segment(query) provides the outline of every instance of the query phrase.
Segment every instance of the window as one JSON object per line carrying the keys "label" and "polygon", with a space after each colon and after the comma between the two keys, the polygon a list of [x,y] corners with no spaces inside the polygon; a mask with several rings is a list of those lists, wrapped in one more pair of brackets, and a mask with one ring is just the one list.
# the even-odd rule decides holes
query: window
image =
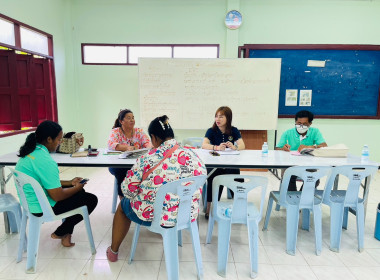
{"label": "window", "polygon": [[176,58],[218,58],[218,48],[217,46],[203,47],[197,47],[179,46],[175,46],[174,48],[174,52],[173,57]]}
{"label": "window", "polygon": [[34,31],[23,27],[20,28],[21,44],[22,48],[28,50],[34,51],[43,54],[48,55],[48,40],[47,36]]}
{"label": "window", "polygon": [[140,57],[161,58],[171,58],[172,56],[172,49],[171,47],[159,46],[130,46],[129,49],[129,63],[133,64],[137,64]]}
{"label": "window", "polygon": [[87,45],[83,47],[83,63],[86,64],[127,64],[127,46],[97,46]]}
{"label": "window", "polygon": [[0,137],[2,137],[23,132],[23,130],[33,129],[41,122],[45,120],[50,120],[57,121],[57,108],[55,88],[54,65],[52,54],[53,47],[51,35],[20,22],[0,14],[0,122]]}
{"label": "window", "polygon": [[3,19],[0,16],[0,31],[1,29],[0,36],[0,43],[4,43],[9,45],[13,45],[15,44],[14,25],[13,23]]}
{"label": "window", "polygon": [[139,45],[135,44],[132,45],[128,44],[119,45],[113,44],[90,44],[82,43],[82,64],[107,65],[137,65],[139,57],[164,58],[219,58],[219,45],[214,44],[210,45],[151,45],[143,44]]}

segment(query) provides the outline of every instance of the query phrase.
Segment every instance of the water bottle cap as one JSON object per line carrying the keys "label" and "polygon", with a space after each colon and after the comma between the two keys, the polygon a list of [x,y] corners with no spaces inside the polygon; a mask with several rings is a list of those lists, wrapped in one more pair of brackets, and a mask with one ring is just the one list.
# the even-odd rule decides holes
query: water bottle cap
{"label": "water bottle cap", "polygon": [[267,144],[267,142],[264,142],[264,144]]}

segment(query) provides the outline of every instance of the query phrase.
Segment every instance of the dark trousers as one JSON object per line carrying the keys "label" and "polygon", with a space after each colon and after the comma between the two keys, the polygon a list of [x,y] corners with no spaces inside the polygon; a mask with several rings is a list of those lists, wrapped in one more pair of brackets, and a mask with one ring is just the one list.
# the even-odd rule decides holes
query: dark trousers
{"label": "dark trousers", "polygon": [[[56,215],[78,208],[82,206],[87,206],[89,214],[93,212],[98,202],[96,195],[89,193],[85,192],[85,190],[81,190],[81,191],[70,197],[62,201],[58,201],[52,209]],[[67,234],[73,234],[74,226],[83,220],[83,216],[78,214],[73,216],[66,218],[62,224],[58,227],[54,233],[58,236],[63,236]]]}
{"label": "dark trousers", "polygon": [[[238,169],[230,169],[218,168],[214,171],[212,175],[208,177],[207,182],[207,202],[212,202],[212,182],[215,177],[221,175],[236,174],[240,174],[240,170]],[[223,185],[219,186],[218,201],[220,200],[221,195],[223,191]],[[210,173],[213,169],[214,168],[207,168],[207,173]],[[232,198],[233,196],[233,191],[232,193]]]}
{"label": "dark trousers", "polygon": [[[58,215],[69,211],[83,206],[87,206],[88,211],[89,215],[95,208],[98,202],[97,198],[94,194],[85,192],[85,190],[82,190],[67,199],[60,201],[58,201],[52,209],[55,214]],[[54,233],[58,236],[63,236],[67,234],[73,234],[74,226],[83,220],[83,216],[78,214],[73,216],[66,218],[62,224],[58,227]],[[33,213],[34,216],[41,217],[42,213]]]}
{"label": "dark trousers", "polygon": [[123,182],[126,176],[127,172],[130,169],[126,168],[109,168],[109,172],[113,175],[114,175],[117,181],[118,187],[118,195],[122,197],[124,196],[121,190],[121,185]]}

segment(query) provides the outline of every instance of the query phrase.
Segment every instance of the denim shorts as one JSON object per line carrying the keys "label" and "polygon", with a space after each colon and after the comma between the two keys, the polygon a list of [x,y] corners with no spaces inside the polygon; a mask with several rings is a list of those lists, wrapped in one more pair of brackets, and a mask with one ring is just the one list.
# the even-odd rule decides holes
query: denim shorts
{"label": "denim shorts", "polygon": [[152,222],[148,221],[144,221],[139,218],[136,214],[131,207],[130,200],[124,197],[123,197],[120,203],[121,203],[121,207],[126,216],[132,221],[140,225],[146,226],[150,226]]}

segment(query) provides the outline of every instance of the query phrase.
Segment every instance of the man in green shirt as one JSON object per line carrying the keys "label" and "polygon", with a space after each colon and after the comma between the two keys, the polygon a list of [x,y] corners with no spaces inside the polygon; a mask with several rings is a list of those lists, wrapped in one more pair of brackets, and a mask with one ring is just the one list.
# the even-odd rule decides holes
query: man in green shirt
{"label": "man in green shirt", "polygon": [[[326,147],[327,145],[319,129],[311,127],[314,116],[312,112],[303,110],[296,113],[295,118],[295,127],[288,130],[283,133],[279,142],[276,146],[276,150],[291,151],[300,151],[306,148],[315,148]],[[292,176],[289,183],[288,191],[296,191],[296,176]]]}

